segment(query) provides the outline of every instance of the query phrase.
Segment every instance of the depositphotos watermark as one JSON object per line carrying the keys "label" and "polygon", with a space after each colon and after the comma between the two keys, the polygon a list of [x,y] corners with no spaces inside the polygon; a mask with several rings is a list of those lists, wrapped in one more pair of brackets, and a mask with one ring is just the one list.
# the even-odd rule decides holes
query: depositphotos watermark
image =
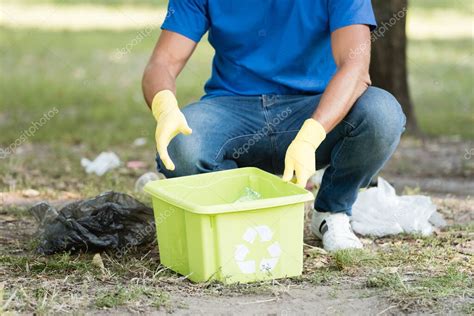
{"label": "depositphotos watermark", "polygon": [[355,49],[350,50],[349,58],[353,59],[357,56],[367,51],[370,47],[370,43],[375,41],[380,38],[383,37],[386,32],[401,20],[406,17],[407,12],[407,8],[405,7],[398,11],[394,13],[391,18],[387,21],[382,22],[380,26],[375,29],[371,34],[370,39],[365,42],[361,44]]}
{"label": "depositphotos watermark", "polygon": [[243,155],[248,153],[250,148],[260,141],[264,137],[268,135],[271,132],[272,128],[278,125],[292,113],[292,109],[288,107],[276,116],[272,121],[267,123],[263,128],[251,137],[248,141],[238,148],[234,148],[234,151],[232,155],[233,159],[237,159]]}
{"label": "depositphotos watermark", "polygon": [[469,148],[471,149],[466,148],[465,151],[464,157],[466,160],[470,160],[474,155],[474,148]]}
{"label": "depositphotos watermark", "polygon": [[137,32],[137,35],[124,46],[121,48],[116,50],[115,56],[118,60],[119,59],[132,52],[133,48],[139,44],[145,39],[151,35],[152,33],[157,27],[153,26],[154,27],[148,27],[144,29]]}
{"label": "depositphotos watermark", "polygon": [[162,223],[175,212],[175,208],[171,208],[166,210],[156,217],[154,222],[150,222],[144,229],[135,234],[135,236],[124,246],[118,249],[115,255],[120,258],[127,254],[134,247],[142,242],[146,239],[148,239],[151,234],[155,235],[156,230],[154,225]]}
{"label": "depositphotos watermark", "polygon": [[0,159],[4,159],[13,154],[15,150],[27,141],[30,137],[34,136],[37,131],[51,120],[55,116],[60,112],[55,106],[52,109],[45,113],[43,115],[39,120],[32,121],[28,129],[22,131],[19,137],[12,143],[8,147],[4,148],[0,148]]}
{"label": "depositphotos watermark", "polygon": [[[117,49],[115,54],[115,58],[119,59],[132,52],[133,48],[139,44],[145,39],[150,36],[153,32],[155,30],[159,27],[157,26],[149,26],[151,27],[147,27],[142,30],[138,31],[135,37],[131,40],[124,46],[121,48]],[[170,7],[167,12],[165,19],[169,18],[171,16],[175,13],[175,9],[172,7]]]}

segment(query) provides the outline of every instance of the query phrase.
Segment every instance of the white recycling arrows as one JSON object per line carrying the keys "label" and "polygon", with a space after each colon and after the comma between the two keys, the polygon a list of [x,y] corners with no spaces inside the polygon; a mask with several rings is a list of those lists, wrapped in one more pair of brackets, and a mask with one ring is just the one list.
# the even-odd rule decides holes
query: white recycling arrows
{"label": "white recycling arrows", "polygon": [[259,261],[258,265],[259,271],[269,271],[273,270],[277,263],[281,254],[281,249],[279,243],[276,241],[266,248],[267,253],[261,254],[255,254],[250,257],[261,256],[260,260],[254,260],[250,259],[246,260],[251,252],[250,249],[254,243],[262,243],[271,241],[273,237],[273,233],[269,227],[265,225],[258,226],[250,227],[243,233],[242,239],[245,243],[236,245],[236,248],[234,254],[234,258],[241,271],[246,274],[256,273],[257,263],[255,262]]}

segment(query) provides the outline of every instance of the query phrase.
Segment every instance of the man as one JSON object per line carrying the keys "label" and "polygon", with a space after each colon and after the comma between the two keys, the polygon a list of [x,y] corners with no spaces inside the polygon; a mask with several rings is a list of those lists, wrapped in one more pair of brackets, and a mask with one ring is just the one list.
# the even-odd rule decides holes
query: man
{"label": "man", "polygon": [[[329,251],[362,247],[361,243],[351,230],[349,217],[359,189],[368,185],[371,179],[383,166],[395,150],[405,125],[405,118],[399,104],[388,92],[370,86],[369,73],[371,30],[376,27],[370,0],[170,0],[167,16],[162,26],[163,30],[144,73],[143,86],[145,98],[157,121],[156,138],[158,154],[157,159],[158,170],[168,177],[175,177],[247,166],[254,166],[282,176],[288,182],[295,174],[298,185],[304,186],[315,170],[327,166],[314,206],[312,225],[313,233],[322,239],[324,247]],[[208,31],[208,40],[215,49],[211,77],[205,85],[205,94],[201,100],[180,110],[175,97],[176,79],[202,37]]]}

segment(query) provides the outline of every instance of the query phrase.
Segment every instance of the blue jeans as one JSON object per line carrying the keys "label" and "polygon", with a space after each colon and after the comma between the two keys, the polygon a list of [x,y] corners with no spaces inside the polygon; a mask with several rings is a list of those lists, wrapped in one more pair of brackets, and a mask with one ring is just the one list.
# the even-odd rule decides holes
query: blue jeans
{"label": "blue jeans", "polygon": [[[193,133],[188,136],[179,135],[172,140],[167,149],[177,168],[173,171],[168,171],[163,165],[158,155],[156,159],[158,170],[169,178],[241,167],[254,166],[275,174],[282,174],[284,169],[284,159],[287,148],[296,135],[305,120],[311,117],[319,103],[321,95],[263,95],[259,96],[226,96],[210,98],[193,103],[182,110]],[[396,149],[405,125],[405,117],[398,102],[391,94],[379,88],[369,87],[367,91],[358,99],[348,114],[327,136],[316,152],[316,169],[329,166],[325,171],[320,188],[315,201],[315,209],[324,212],[346,212],[349,216],[359,189],[368,185],[371,179],[384,165]]]}

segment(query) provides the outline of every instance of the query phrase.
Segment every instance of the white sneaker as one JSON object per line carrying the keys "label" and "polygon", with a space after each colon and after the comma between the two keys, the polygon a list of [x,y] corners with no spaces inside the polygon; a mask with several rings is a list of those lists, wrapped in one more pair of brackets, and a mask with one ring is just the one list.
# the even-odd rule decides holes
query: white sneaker
{"label": "white sneaker", "polygon": [[325,250],[330,251],[334,251],[344,249],[359,249],[364,247],[358,237],[353,232],[350,224],[349,217],[344,213],[336,213],[318,212],[313,210],[311,229],[314,234],[321,239]]}

